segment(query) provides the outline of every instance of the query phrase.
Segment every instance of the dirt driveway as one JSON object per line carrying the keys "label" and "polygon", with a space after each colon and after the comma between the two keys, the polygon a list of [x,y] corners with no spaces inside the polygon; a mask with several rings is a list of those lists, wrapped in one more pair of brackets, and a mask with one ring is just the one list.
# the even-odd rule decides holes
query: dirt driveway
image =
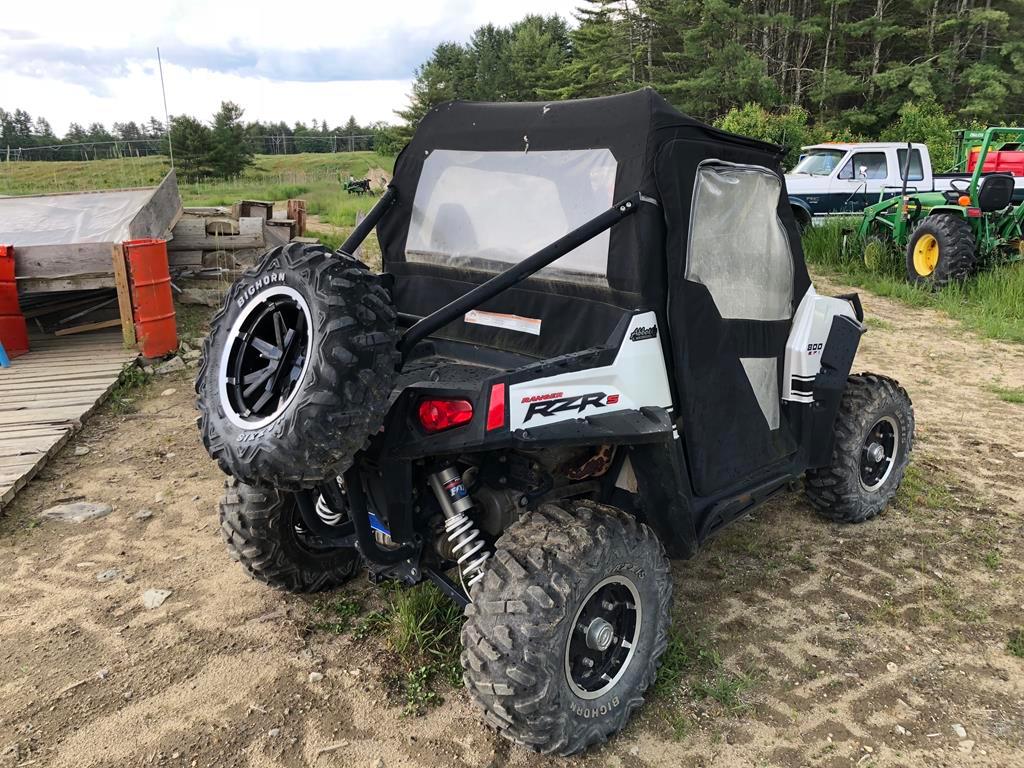
{"label": "dirt driveway", "polygon": [[[277,593],[247,579],[221,546],[215,510],[223,479],[197,441],[188,377],[156,380],[141,393],[135,414],[101,413],[24,491],[0,522],[0,767],[12,766],[389,766],[1014,766],[1024,761],[1024,661],[1007,650],[1011,631],[1024,626],[1024,405],[1002,402],[990,386],[1024,386],[1024,348],[979,340],[939,315],[867,296],[864,304],[873,321],[856,365],[898,376],[913,396],[919,425],[916,458],[899,506],[877,521],[853,528],[821,523],[798,496],[776,502],[734,528],[693,562],[675,564],[677,644],[671,681],[612,744],[574,760],[543,759],[511,747],[484,728],[459,688],[444,691],[445,701],[419,717],[406,716],[385,683],[388,660],[380,638],[311,631],[311,601]],[[37,513],[59,500],[80,498],[114,506],[110,516],[79,524],[38,522]],[[160,608],[144,609],[142,595],[149,588],[172,591]],[[358,582],[344,591],[361,598],[369,588]]]}

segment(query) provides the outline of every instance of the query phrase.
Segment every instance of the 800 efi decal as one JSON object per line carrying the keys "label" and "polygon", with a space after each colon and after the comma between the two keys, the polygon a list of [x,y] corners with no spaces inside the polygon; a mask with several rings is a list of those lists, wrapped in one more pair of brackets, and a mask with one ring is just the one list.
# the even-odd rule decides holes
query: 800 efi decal
{"label": "800 efi decal", "polygon": [[542,418],[550,417],[560,413],[571,412],[581,413],[588,408],[601,408],[618,403],[620,398],[619,394],[608,394],[600,392],[564,397],[562,392],[552,392],[543,394],[524,397],[521,402],[529,405],[523,421],[528,422],[535,416]]}

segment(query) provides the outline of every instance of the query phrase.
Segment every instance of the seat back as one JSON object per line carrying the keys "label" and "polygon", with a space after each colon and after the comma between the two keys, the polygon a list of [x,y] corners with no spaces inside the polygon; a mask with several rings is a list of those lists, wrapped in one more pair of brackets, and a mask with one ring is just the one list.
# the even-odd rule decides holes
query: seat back
{"label": "seat back", "polygon": [[978,192],[978,207],[984,212],[992,212],[1001,210],[1010,204],[1015,188],[1013,175],[1008,174],[994,174],[983,177]]}

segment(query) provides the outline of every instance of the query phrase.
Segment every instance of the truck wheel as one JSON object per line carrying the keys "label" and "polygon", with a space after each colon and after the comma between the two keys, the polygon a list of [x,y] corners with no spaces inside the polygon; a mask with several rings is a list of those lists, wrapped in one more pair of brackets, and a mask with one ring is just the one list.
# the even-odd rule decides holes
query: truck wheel
{"label": "truck wheel", "polygon": [[[220,523],[222,536],[232,559],[238,561],[250,576],[273,587],[293,592],[311,592],[332,589],[352,578],[360,568],[360,557],[355,549],[326,546],[303,528],[294,493],[275,489],[248,486],[232,478],[226,481],[226,493],[220,505]],[[298,493],[315,493],[309,490]]]}
{"label": "truck wheel", "polygon": [[398,363],[396,313],[381,278],[352,257],[332,254],[322,246],[293,243],[270,250],[257,267],[247,272],[229,291],[223,308],[213,317],[196,383],[199,424],[204,445],[223,471],[251,485],[300,490],[342,474],[356,453],[381,426]]}
{"label": "truck wheel", "polygon": [[474,587],[462,635],[464,682],[486,718],[503,736],[534,751],[570,755],[604,740],[624,727],[632,712],[643,703],[643,694],[653,681],[669,635],[672,582],[663,547],[652,531],[618,509],[583,501],[544,505],[512,524],[497,542],[497,554],[490,560],[485,578]]}
{"label": "truck wheel", "polygon": [[831,462],[827,467],[809,470],[806,474],[805,492],[819,514],[835,522],[858,523],[873,518],[885,509],[895,496],[903,477],[912,447],[915,423],[913,407],[907,392],[894,380],[874,374],[850,375],[837,415]]}
{"label": "truck wheel", "polygon": [[906,251],[906,265],[908,278],[911,282],[941,288],[950,282],[963,281],[969,276],[974,267],[976,259],[976,245],[974,235],[968,222],[961,217],[949,214],[937,214],[923,219],[911,234]]}

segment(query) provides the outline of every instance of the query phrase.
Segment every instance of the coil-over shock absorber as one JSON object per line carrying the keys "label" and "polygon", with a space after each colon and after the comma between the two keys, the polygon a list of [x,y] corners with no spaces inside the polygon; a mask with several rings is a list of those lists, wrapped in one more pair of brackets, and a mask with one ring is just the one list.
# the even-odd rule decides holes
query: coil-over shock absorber
{"label": "coil-over shock absorber", "polygon": [[474,506],[458,470],[453,466],[448,466],[430,475],[429,482],[445,517],[445,530],[460,571],[460,576],[467,593],[470,587],[483,578],[485,564],[491,554],[486,548],[485,542],[480,538],[480,533],[466,513]]}

